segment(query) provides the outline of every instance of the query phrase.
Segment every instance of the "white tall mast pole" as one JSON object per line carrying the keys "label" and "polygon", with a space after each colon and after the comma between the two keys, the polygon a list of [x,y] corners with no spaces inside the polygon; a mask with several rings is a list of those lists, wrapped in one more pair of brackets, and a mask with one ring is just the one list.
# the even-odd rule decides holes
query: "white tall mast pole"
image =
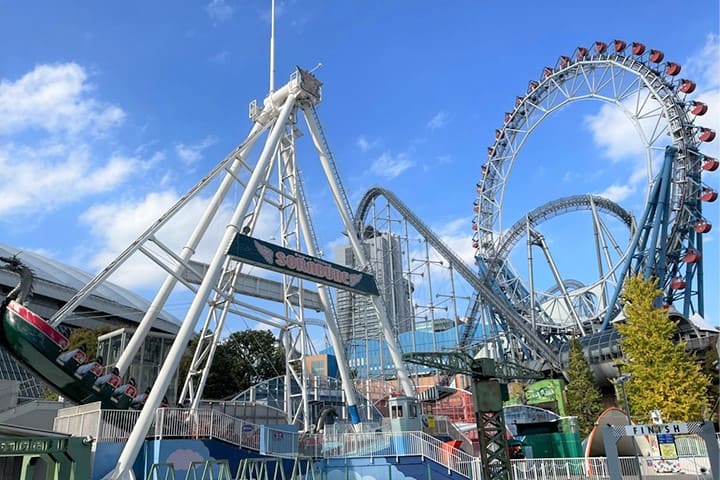
{"label": "white tall mast pole", "polygon": [[274,43],[275,23],[275,0],[271,0],[271,24],[270,47],[270,58],[269,85],[269,92],[271,95],[274,91],[274,84],[275,62],[275,47]]}
{"label": "white tall mast pole", "polygon": [[[325,285],[318,283],[317,286],[318,291],[325,316],[326,324],[330,332],[330,337],[335,354],[337,358],[338,369],[341,377],[342,387],[346,397],[346,402],[349,416],[354,428],[359,431],[358,425],[361,421],[358,410],[358,405],[357,398],[346,355],[342,340],[341,334],[331,310],[332,301]],[[297,192],[298,206],[297,210],[298,218],[303,234],[306,240],[306,246],[309,254],[313,256],[318,256],[319,254],[312,240],[312,235],[308,217],[309,215],[305,208],[306,202],[303,196],[303,192],[298,189]]]}
{"label": "white tall mast pole", "polygon": [[[321,140],[323,137],[321,128],[311,111],[312,107],[302,106],[305,119],[311,134],[312,139],[320,158],[320,162],[327,179],[349,239],[360,265],[364,267],[369,264],[362,246],[359,241],[355,226],[344,204],[340,186],[337,181],[330,165],[332,161],[330,157],[330,152],[325,149],[324,144]],[[381,328],[385,337],[390,354],[395,367],[400,387],[405,395],[415,397],[415,391],[402,358],[402,353],[392,331],[392,327],[389,322],[385,305],[379,296],[372,295],[370,299],[377,313]]]}

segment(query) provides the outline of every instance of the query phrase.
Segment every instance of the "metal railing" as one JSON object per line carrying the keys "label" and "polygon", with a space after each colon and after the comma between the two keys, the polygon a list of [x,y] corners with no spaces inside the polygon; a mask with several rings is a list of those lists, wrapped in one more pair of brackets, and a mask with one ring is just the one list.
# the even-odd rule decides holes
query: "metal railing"
{"label": "metal railing", "polygon": [[[511,461],[513,476],[516,480],[547,480],[552,479],[609,478],[607,459],[603,457],[594,458],[549,458],[514,460]],[[705,478],[706,472],[710,471],[709,459],[705,456],[681,457],[672,461],[664,461],[647,457],[642,459],[642,467],[635,457],[619,457],[619,467],[623,478],[649,479],[662,476],[666,479],[668,473],[682,474],[687,478]],[[482,471],[479,459],[475,459],[472,471],[477,473]],[[672,469],[664,469],[668,465]]]}
{"label": "metal railing", "polygon": [[675,437],[676,450],[679,456],[702,456],[707,455],[707,448],[703,439],[697,435],[679,435]]}
{"label": "metal railing", "polygon": [[157,409],[154,425],[154,438],[158,439],[169,438],[215,438],[237,446],[257,451],[260,451],[260,430],[261,426],[236,418],[215,410],[196,410],[171,408],[173,409]]}
{"label": "metal railing", "polygon": [[136,410],[101,410],[99,416],[97,441],[108,442],[123,442],[127,440],[138,419],[141,412]]}
{"label": "metal railing", "polygon": [[465,452],[453,448],[436,438],[421,432],[392,433],[382,432],[375,433],[351,433],[306,435],[302,437],[300,450],[301,454],[318,458],[334,458],[396,456],[421,456],[432,460],[462,475],[469,477],[473,457]]}
{"label": "metal railing", "polygon": [[[482,470],[479,459],[450,446],[430,435],[420,432],[392,433],[387,432],[357,433],[343,432],[316,434],[301,434],[284,429],[251,423],[214,410],[158,409],[148,437],[156,439],[189,438],[215,438],[239,447],[277,457],[334,458],[395,456],[420,456],[431,460],[467,478],[475,478]],[[127,440],[141,412],[130,410],[101,410],[98,406],[84,405],[63,410],[55,420],[55,431],[81,436],[90,436],[102,442],[121,442]],[[519,480],[534,480],[562,478],[608,477],[607,458],[530,459],[512,460],[513,476]],[[678,459],[669,462],[648,457],[642,458],[643,478],[649,475],[680,472],[700,477],[710,469],[704,442],[693,436],[677,437]],[[635,457],[624,457],[619,460],[623,477],[640,477],[640,465]]]}

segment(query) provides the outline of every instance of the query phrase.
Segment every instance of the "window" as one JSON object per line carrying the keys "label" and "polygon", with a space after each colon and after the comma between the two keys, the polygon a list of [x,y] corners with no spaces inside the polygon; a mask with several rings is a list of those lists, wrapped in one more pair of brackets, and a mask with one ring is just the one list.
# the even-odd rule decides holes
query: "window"
{"label": "window", "polygon": [[324,360],[320,359],[321,360],[312,360],[311,363],[311,374],[315,376],[322,376],[326,375],[325,370],[325,364]]}
{"label": "window", "polygon": [[105,358],[105,364],[111,364],[117,362],[121,352],[122,347],[121,344],[122,338],[121,340],[121,335],[116,335],[110,339],[110,347],[107,358]]}

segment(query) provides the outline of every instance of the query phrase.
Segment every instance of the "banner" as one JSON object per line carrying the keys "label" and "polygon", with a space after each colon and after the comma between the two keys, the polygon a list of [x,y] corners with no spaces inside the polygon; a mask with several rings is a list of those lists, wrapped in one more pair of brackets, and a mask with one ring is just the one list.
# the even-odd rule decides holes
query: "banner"
{"label": "banner", "polygon": [[241,261],[281,273],[306,279],[365,295],[379,295],[377,285],[372,275],[314,257],[238,233],[228,249],[227,254]]}

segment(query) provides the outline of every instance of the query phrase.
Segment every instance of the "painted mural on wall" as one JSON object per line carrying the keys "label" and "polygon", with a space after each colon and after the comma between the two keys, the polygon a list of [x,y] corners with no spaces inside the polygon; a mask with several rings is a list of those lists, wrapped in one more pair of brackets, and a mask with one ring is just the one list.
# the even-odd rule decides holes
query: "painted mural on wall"
{"label": "painted mural on wall", "polygon": [[[319,459],[314,465],[316,473],[320,473],[323,480],[454,480],[467,479],[453,472],[448,473],[447,468],[432,461],[418,456]],[[139,456],[133,469],[136,478],[141,479],[145,478],[153,463],[163,464],[172,463],[174,467],[175,478],[184,479],[193,462],[209,460],[227,460],[232,478],[236,473],[243,458],[262,458],[260,454],[246,450],[215,440],[185,439],[147,441],[143,450]],[[97,444],[92,479],[100,480],[115,467],[124,443],[102,443]],[[286,474],[290,474],[293,462],[287,461],[285,466]]]}
{"label": "painted mural on wall", "polygon": [[[207,460],[227,460],[234,477],[242,458],[260,457],[259,454],[230,445],[216,440],[184,439],[152,440],[146,442],[133,468],[135,477],[143,480],[153,463],[174,464],[175,478],[184,478],[193,462],[203,462]],[[97,444],[93,465],[92,480],[100,480],[117,465],[117,460],[126,443],[119,442],[113,443],[101,442]]]}

